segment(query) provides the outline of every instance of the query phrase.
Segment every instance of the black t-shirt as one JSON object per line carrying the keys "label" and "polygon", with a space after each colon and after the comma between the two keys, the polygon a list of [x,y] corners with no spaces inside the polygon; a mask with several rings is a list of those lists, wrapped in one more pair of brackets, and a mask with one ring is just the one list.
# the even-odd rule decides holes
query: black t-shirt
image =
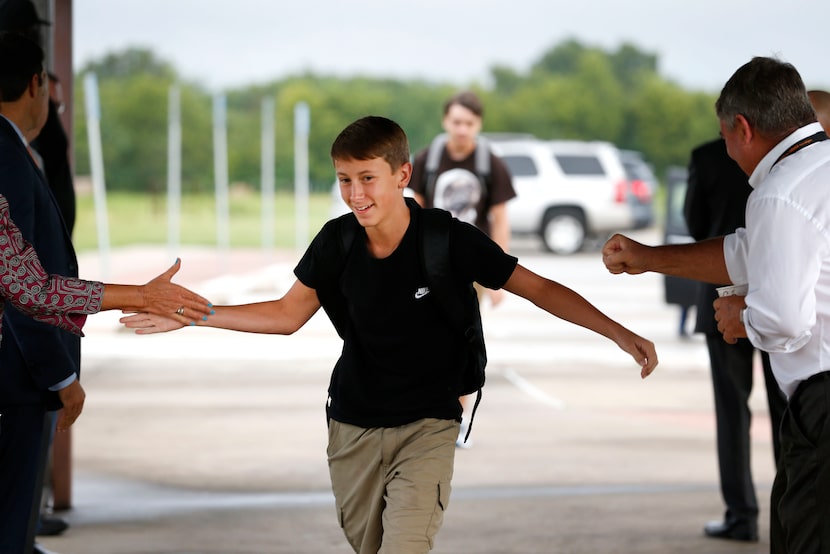
{"label": "black t-shirt", "polygon": [[[416,229],[420,209],[415,209],[403,240],[391,255],[382,259],[373,258],[367,250],[365,230],[360,229],[340,275],[336,277],[339,268],[332,268],[332,248],[339,248],[336,226],[328,224],[320,231],[295,269],[296,277],[307,286],[317,289],[328,286],[333,278],[346,300],[350,323],[344,334],[344,347],[334,369],[329,389],[328,415],[335,420],[364,427],[393,427],[427,417],[460,420],[461,408],[453,385],[468,353],[464,340],[434,303],[436,297],[427,293],[428,285],[421,266]],[[473,226],[453,220],[451,227],[450,252],[453,279],[460,287],[475,281],[494,289],[501,288],[515,269],[517,259],[503,252],[499,246]]]}
{"label": "black t-shirt", "polygon": [[429,196],[426,191],[427,181],[426,164],[429,148],[422,150],[414,159],[413,170],[409,186],[415,192],[425,196],[425,207],[437,207],[449,211],[461,220],[473,224],[489,235],[490,231],[489,211],[492,206],[504,203],[516,196],[509,171],[501,159],[491,152],[490,157],[490,174],[486,184],[481,183],[475,167],[475,150],[463,160],[456,161],[451,159],[445,147],[442,153],[436,173],[434,188]]}

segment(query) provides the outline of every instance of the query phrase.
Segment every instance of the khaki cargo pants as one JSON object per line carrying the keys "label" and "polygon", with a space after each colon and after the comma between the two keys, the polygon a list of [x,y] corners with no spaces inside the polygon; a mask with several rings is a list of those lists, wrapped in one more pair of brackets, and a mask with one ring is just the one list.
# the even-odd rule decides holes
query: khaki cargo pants
{"label": "khaki cargo pants", "polygon": [[455,443],[459,430],[459,422],[451,420],[424,419],[403,426],[388,428],[363,428],[330,420],[329,431],[328,460],[338,519],[351,546],[357,554],[419,554],[429,552],[433,546],[433,540],[443,521],[443,515],[449,500],[455,452]]}

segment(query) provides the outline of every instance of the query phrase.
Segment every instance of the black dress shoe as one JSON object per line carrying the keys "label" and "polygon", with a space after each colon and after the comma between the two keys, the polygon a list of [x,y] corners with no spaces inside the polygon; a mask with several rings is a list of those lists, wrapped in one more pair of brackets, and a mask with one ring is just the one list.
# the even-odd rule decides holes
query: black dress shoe
{"label": "black dress shoe", "polygon": [[756,542],[759,540],[757,522],[737,519],[729,521],[712,521],[706,524],[704,528],[705,535],[709,537],[736,540],[741,541]]}
{"label": "black dress shoe", "polygon": [[62,534],[69,526],[67,522],[60,518],[41,515],[39,519],[36,535],[41,536],[54,536]]}

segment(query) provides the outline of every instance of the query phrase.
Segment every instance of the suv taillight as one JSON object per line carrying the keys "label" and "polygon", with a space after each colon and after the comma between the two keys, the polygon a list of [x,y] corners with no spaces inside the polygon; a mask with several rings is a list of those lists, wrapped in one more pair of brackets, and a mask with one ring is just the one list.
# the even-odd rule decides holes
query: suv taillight
{"label": "suv taillight", "polygon": [[620,203],[626,202],[627,197],[628,193],[629,183],[627,180],[621,180],[616,183],[614,198],[615,202]]}
{"label": "suv taillight", "polygon": [[642,180],[638,179],[631,181],[631,191],[635,197],[639,200],[644,203],[650,202],[651,198],[651,192],[649,187],[647,183]]}

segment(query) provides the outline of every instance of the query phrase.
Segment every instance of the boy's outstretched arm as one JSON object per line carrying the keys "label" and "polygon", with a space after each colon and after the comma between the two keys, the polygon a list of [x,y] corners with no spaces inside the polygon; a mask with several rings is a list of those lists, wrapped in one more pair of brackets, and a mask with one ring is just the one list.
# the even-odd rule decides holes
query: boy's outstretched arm
{"label": "boy's outstretched arm", "polygon": [[651,373],[658,363],[655,347],[652,342],[635,334],[604,314],[573,290],[536,274],[519,264],[503,287],[506,290],[529,300],[539,307],[555,316],[591,330],[612,340],[622,349],[630,354],[641,367],[641,375],[644,379]]}
{"label": "boy's outstretched arm", "polygon": [[[214,313],[199,320],[195,324],[199,326],[205,326],[247,332],[267,334],[291,334],[300,329],[321,306],[315,290],[304,285],[300,281],[296,281],[283,298],[276,300],[241,305],[213,306]],[[184,324],[174,319],[146,313],[140,313],[120,318],[120,322],[129,328],[135,329],[136,334],[151,334],[165,332],[182,328]]]}

